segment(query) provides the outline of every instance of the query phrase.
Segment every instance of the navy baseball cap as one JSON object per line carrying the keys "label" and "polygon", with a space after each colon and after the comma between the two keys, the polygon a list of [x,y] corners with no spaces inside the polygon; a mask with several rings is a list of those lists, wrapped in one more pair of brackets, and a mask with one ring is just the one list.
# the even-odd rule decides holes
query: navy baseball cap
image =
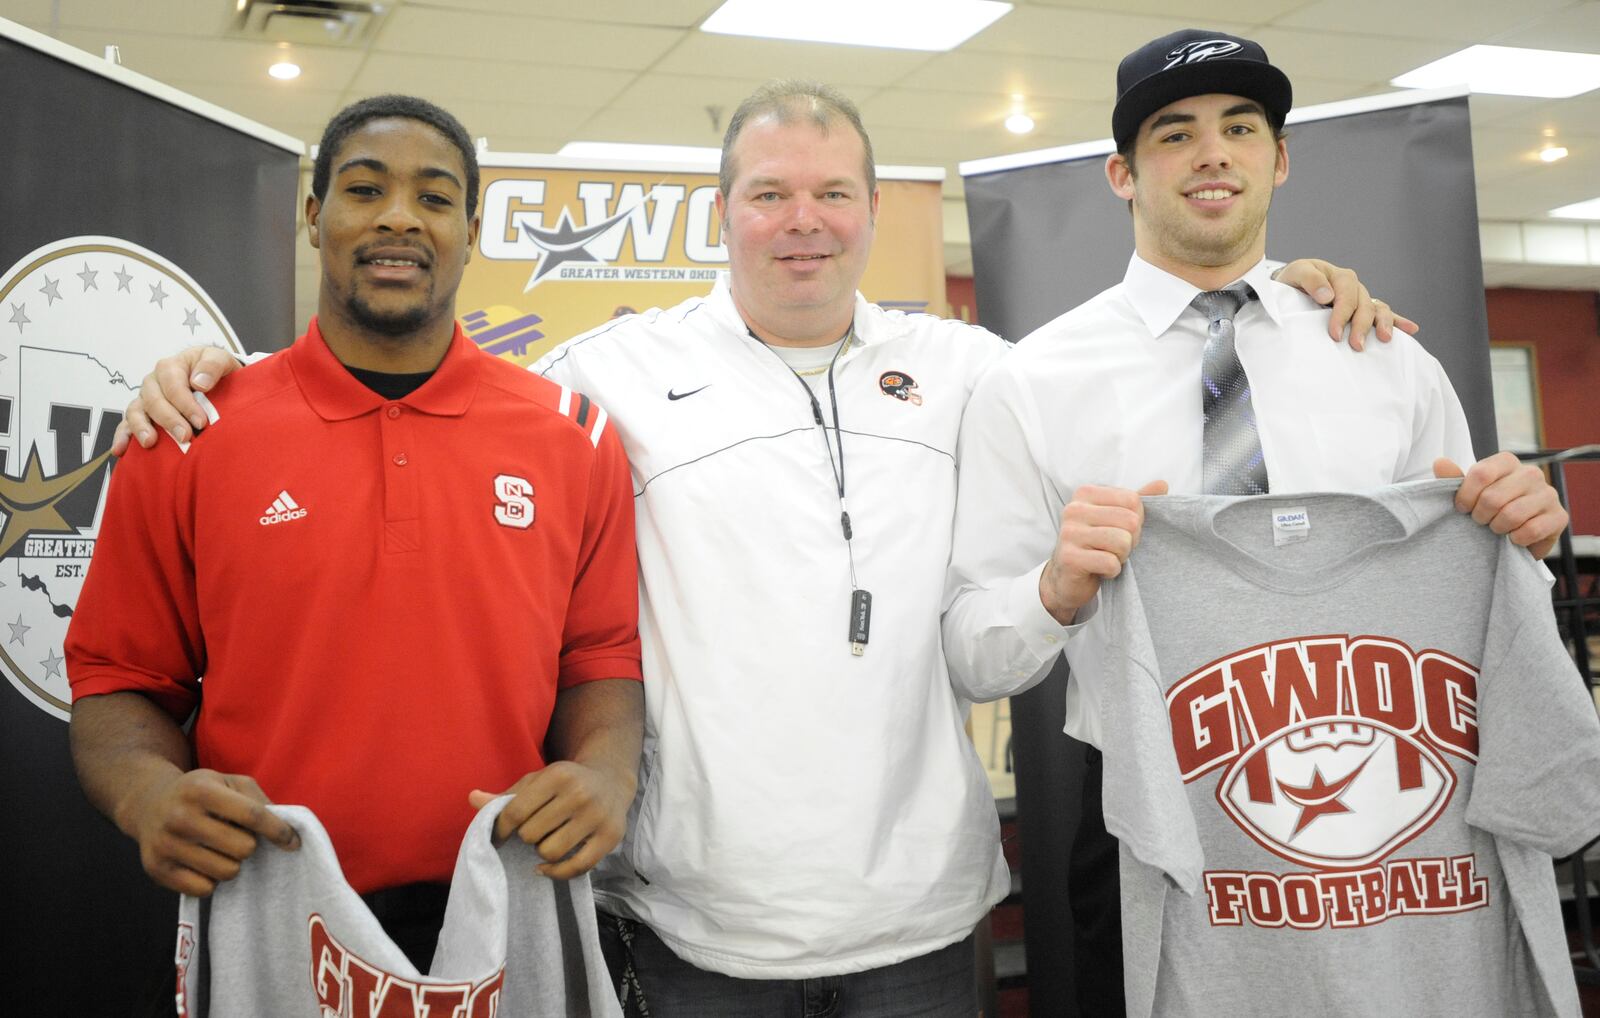
{"label": "navy baseball cap", "polygon": [[1119,149],[1124,149],[1147,117],[1171,103],[1192,96],[1216,93],[1238,95],[1261,103],[1274,130],[1280,130],[1292,105],[1292,87],[1287,77],[1269,62],[1264,49],[1256,42],[1220,32],[1187,28],[1152,41],[1123,58],[1117,72],[1118,95],[1113,114],[1113,137]]}

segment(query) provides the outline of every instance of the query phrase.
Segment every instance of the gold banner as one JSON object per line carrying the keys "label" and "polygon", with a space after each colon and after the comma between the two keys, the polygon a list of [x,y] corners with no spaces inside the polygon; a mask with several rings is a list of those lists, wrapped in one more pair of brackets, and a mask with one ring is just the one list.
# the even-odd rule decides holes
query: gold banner
{"label": "gold banner", "polygon": [[[526,365],[555,345],[616,316],[655,307],[668,307],[709,290],[728,262],[714,205],[717,178],[711,173],[487,167],[482,170],[482,232],[459,291],[457,311],[469,335],[488,351]],[[862,284],[863,294],[886,307],[943,314],[945,307],[940,182],[915,180],[880,180],[881,201],[873,253]]]}

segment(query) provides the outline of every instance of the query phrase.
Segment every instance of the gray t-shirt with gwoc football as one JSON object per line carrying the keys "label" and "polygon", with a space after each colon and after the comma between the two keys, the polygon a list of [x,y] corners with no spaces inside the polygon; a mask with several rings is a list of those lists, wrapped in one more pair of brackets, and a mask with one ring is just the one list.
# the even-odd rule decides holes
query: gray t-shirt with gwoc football
{"label": "gray t-shirt with gwoc football", "polygon": [[1121,842],[1125,969],[1129,1015],[1577,1016],[1578,1006],[1550,858],[1567,855],[1600,832],[1600,729],[1595,708],[1557,634],[1544,574],[1526,552],[1453,509],[1456,482],[1431,480],[1363,494],[1147,498],[1144,534],[1123,575],[1103,588],[1101,661],[1102,709],[1105,822]]}
{"label": "gray t-shirt with gwoc football", "polygon": [[269,807],[300,833],[301,849],[289,853],[263,841],[235,879],[220,884],[209,899],[181,898],[176,959],[179,1018],[322,1018],[388,1018],[395,1015],[435,1018],[620,1018],[620,1009],[600,952],[594,907],[587,875],[566,882],[547,879],[533,869],[542,861],[533,848],[513,836],[497,848],[492,842],[493,824],[510,797],[505,795],[485,805],[472,820],[459,853],[438,946],[428,973],[419,973],[386,934],[358,894],[345,882],[332,846],[320,822],[304,806]]}

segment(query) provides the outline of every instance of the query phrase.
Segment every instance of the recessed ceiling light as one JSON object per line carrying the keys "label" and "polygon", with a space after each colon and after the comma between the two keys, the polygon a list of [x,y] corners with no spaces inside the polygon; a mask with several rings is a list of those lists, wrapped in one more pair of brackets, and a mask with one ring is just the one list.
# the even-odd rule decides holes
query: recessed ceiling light
{"label": "recessed ceiling light", "polygon": [[1538,152],[1539,158],[1544,162],[1549,163],[1553,163],[1567,157],[1569,153],[1567,148],[1563,146],[1547,145]]}
{"label": "recessed ceiling light", "polygon": [[1032,117],[1025,113],[1020,111],[1008,116],[1004,123],[1007,130],[1015,134],[1026,134],[1032,131],[1036,125]]}
{"label": "recessed ceiling light", "polygon": [[1600,54],[1481,45],[1474,45],[1392,79],[1390,83],[1399,87],[1431,88],[1465,84],[1472,92],[1550,98],[1568,98],[1600,87]]}
{"label": "recessed ceiling light", "polygon": [[716,164],[720,162],[721,151],[720,147],[706,147],[582,141],[575,141],[562,146],[558,155],[583,158],[700,163]]}
{"label": "recessed ceiling light", "polygon": [[919,0],[914,5],[903,0],[808,0],[801,15],[793,5],[776,3],[771,0],[728,0],[701,24],[701,31],[765,38],[930,51],[951,50],[1010,11],[1013,4],[991,0]]}
{"label": "recessed ceiling light", "polygon": [[1568,205],[1550,210],[1549,215],[1556,218],[1593,220],[1600,221],[1600,197]]}
{"label": "recessed ceiling light", "polygon": [[298,77],[302,73],[299,65],[287,60],[282,60],[268,67],[268,74],[276,79],[288,81]]}

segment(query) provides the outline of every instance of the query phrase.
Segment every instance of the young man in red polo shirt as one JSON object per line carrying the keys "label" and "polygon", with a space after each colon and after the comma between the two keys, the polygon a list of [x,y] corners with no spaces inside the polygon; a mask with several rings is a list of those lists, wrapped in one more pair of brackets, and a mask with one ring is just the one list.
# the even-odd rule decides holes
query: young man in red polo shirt
{"label": "young man in red polo shirt", "polygon": [[[139,845],[144,868],[162,886],[200,896],[236,874],[261,837],[293,849],[295,833],[261,806],[269,799],[309,805],[327,827],[347,878],[419,967],[429,963],[458,846],[475,808],[503,789],[516,793],[497,830],[535,843],[554,878],[584,873],[620,840],[635,787],[642,723],[632,491],[624,455],[604,412],[582,396],[478,350],[454,321],[455,295],[478,230],[476,157],[466,132],[450,114],[418,99],[384,95],[338,113],[324,134],[305,211],[309,236],[323,263],[318,316],[293,347],[242,371],[214,396],[215,425],[185,449],[169,441],[131,455],[117,468],[95,557],[66,643],[73,694],[72,753],[87,796]],[[192,738],[179,726],[198,707]]]}

